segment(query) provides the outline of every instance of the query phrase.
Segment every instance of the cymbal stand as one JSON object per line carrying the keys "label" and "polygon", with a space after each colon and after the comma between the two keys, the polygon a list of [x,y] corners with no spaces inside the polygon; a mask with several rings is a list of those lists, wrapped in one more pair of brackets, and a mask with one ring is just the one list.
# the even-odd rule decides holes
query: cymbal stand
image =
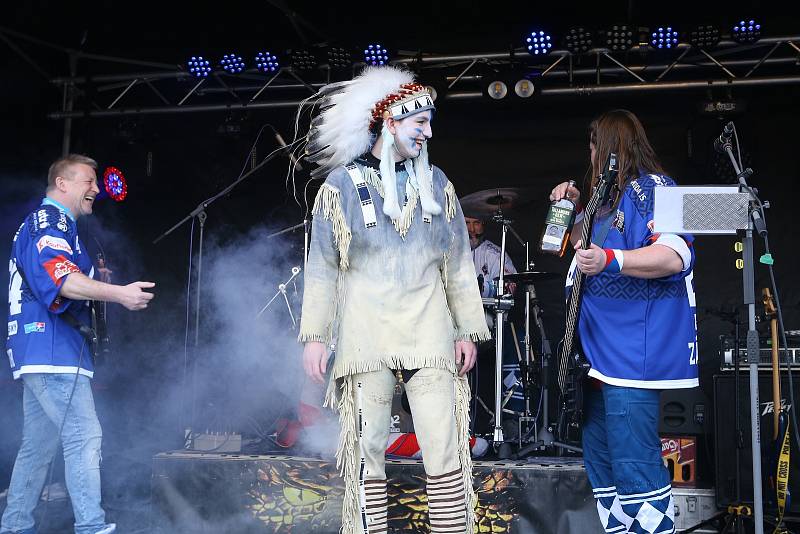
{"label": "cymbal stand", "polygon": [[501,247],[499,276],[497,288],[497,303],[495,309],[495,369],[495,395],[493,440],[495,447],[504,442],[504,435],[502,425],[503,411],[502,402],[502,368],[504,323],[506,319],[507,313],[510,308],[502,304],[502,297],[505,289],[504,278],[505,271],[506,237],[510,220],[505,218],[500,208],[492,219],[501,224]]}
{"label": "cymbal stand", "polygon": [[[504,216],[502,209],[498,209],[492,220],[501,225],[501,248],[499,274],[495,310],[495,391],[495,395],[493,440],[496,446],[504,441],[504,432],[502,426],[502,418],[504,402],[502,391],[503,379],[504,323],[507,319],[507,314],[514,303],[510,296],[505,294],[505,285],[504,281],[507,240],[508,231],[526,248],[526,266],[529,260],[529,246],[511,226],[512,221]],[[529,368],[531,359],[530,342],[529,307],[526,302],[525,319],[526,324],[525,337],[525,361],[526,373]],[[521,420],[530,421],[530,403],[527,384],[525,384],[524,391],[526,414]]]}
{"label": "cymbal stand", "polygon": [[[545,380],[539,379],[541,390],[536,415],[532,414],[530,406],[532,378],[532,366],[533,362],[530,337],[531,312],[534,320],[539,329],[543,344],[549,351],[549,343],[546,338],[540,316],[540,311],[535,289],[533,283],[525,283],[526,296],[525,311],[526,331],[525,335],[526,347],[526,357],[523,363],[522,378],[525,401],[525,414],[518,419],[519,431],[519,447],[522,448],[525,443],[530,443],[535,446],[540,446],[544,444],[539,438],[538,421],[539,415],[543,412],[543,421],[541,428],[546,429],[548,424],[547,401],[547,384]],[[541,372],[545,377],[549,354],[542,351]]]}

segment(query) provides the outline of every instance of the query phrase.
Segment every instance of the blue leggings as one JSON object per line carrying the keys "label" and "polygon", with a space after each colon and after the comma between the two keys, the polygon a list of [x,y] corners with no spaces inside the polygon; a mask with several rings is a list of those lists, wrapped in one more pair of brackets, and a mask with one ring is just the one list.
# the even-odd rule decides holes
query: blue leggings
{"label": "blue leggings", "polygon": [[606,533],[670,534],[675,532],[673,503],[669,474],[661,458],[661,446],[658,434],[659,392],[655,390],[621,387],[603,384],[601,391],[587,386],[585,423],[583,430],[584,463],[597,503],[598,513]]}

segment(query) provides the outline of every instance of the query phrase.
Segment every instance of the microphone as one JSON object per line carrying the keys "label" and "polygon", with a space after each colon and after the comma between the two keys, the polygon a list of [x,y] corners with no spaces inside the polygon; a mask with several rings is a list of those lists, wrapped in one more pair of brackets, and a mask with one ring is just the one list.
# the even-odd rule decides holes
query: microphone
{"label": "microphone", "polygon": [[730,146],[731,140],[732,135],[734,131],[734,127],[733,122],[728,122],[724,127],[723,131],[718,138],[714,139],[714,148],[717,152],[722,153],[726,153],[725,147]]}
{"label": "microphone", "polygon": [[[299,161],[294,155],[291,151],[285,151],[295,168],[299,170],[303,170],[303,169]],[[287,144],[280,134],[277,129],[273,128],[275,138],[278,143],[282,148],[286,148]]]}

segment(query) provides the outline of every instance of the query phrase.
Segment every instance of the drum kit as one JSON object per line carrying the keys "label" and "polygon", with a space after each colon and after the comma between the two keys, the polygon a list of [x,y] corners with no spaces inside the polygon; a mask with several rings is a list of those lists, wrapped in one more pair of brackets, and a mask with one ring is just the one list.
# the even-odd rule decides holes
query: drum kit
{"label": "drum kit", "polygon": [[[527,188],[493,188],[466,195],[459,200],[465,216],[495,223],[500,229],[500,264],[498,276],[494,278],[497,290],[494,295],[482,299],[484,308],[493,318],[493,338],[495,358],[494,375],[494,398],[493,409],[489,410],[475,391],[475,401],[484,406],[492,419],[489,435],[499,456],[516,459],[524,457],[531,453],[553,447],[561,454],[566,450],[579,451],[577,447],[556,441],[553,431],[554,423],[549,420],[548,391],[549,368],[553,364],[551,347],[542,318],[542,311],[536,289],[537,284],[563,279],[561,274],[534,270],[534,264],[531,260],[531,243],[520,236],[513,226],[512,216],[528,208],[535,195]],[[525,270],[515,273],[507,273],[506,264],[507,237],[509,232],[525,251]],[[517,306],[521,306],[524,325],[523,350],[520,350],[513,322],[509,321],[509,312]],[[514,372],[516,366],[503,361],[505,347],[509,342],[504,334],[507,324],[514,335],[511,341],[516,350],[519,373]],[[512,410],[507,408],[512,397],[517,397],[522,393],[522,407]],[[539,341],[538,350],[533,349],[531,330],[536,328]],[[516,297],[507,290],[512,283],[516,286]],[[514,421],[517,425],[516,432],[509,432]],[[515,434],[516,439],[507,440],[508,433]],[[515,441],[517,446],[515,453],[511,446]],[[504,415],[508,419],[504,424]]]}

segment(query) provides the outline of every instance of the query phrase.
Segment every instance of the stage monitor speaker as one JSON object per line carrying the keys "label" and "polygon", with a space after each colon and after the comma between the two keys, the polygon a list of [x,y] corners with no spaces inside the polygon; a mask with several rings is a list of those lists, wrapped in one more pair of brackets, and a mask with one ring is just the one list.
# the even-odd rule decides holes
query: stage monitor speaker
{"label": "stage monitor speaker", "polygon": [[[722,508],[736,502],[735,482],[737,441],[736,424],[736,413],[740,416],[741,447],[739,454],[741,503],[753,504],[752,460],[749,375],[745,368],[739,377],[739,404],[735,404],[735,383],[733,373],[714,376],[715,452],[715,466],[717,494],[717,504]],[[775,509],[775,491],[766,480],[768,475],[774,476],[777,448],[773,441],[772,382],[771,372],[759,372],[759,403],[764,504],[766,509]],[[789,489],[795,495],[800,495],[800,458],[795,441],[790,434],[791,450],[791,462],[789,478]],[[782,403],[792,409],[787,376],[782,372],[781,381]],[[793,384],[796,395],[800,395],[800,373],[793,375]],[[800,499],[792,499],[789,512],[800,513]]]}
{"label": "stage monitor speaker", "polygon": [[663,390],[660,397],[661,404],[659,424],[659,434],[697,436],[706,434],[707,422],[706,414],[709,404],[707,397],[700,388]]}

